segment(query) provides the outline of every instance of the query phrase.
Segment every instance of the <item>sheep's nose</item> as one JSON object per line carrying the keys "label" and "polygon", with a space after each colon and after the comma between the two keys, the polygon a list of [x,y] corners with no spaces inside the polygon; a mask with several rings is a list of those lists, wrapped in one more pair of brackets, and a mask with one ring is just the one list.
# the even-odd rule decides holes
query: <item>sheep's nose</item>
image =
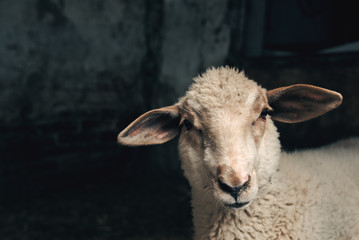
{"label": "sheep's nose", "polygon": [[233,198],[237,199],[238,196],[244,191],[248,188],[250,180],[250,175],[245,173],[248,171],[235,171],[232,167],[225,165],[220,165],[217,170],[217,179],[219,188],[224,192],[230,194]]}
{"label": "sheep's nose", "polygon": [[240,185],[234,186],[232,186],[224,182],[223,181],[220,177],[218,180],[218,184],[220,189],[226,193],[230,194],[234,199],[238,199],[237,198],[241,193],[241,192],[245,191],[248,187],[250,179],[250,176],[247,181],[244,183]]}

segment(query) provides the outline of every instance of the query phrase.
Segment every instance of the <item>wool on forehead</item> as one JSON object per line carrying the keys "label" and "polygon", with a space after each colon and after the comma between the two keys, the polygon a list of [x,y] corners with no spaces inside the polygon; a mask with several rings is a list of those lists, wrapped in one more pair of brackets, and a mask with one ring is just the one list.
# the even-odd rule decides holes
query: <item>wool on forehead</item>
{"label": "wool on forehead", "polygon": [[213,68],[206,71],[206,72],[194,79],[194,82],[187,92],[183,100],[190,104],[195,110],[201,111],[216,108],[225,108],[237,106],[240,107],[246,107],[254,104],[256,100],[258,100],[259,96],[264,94],[265,90],[260,87],[257,83],[247,78],[242,70],[240,73],[236,68],[222,67],[220,68]]}

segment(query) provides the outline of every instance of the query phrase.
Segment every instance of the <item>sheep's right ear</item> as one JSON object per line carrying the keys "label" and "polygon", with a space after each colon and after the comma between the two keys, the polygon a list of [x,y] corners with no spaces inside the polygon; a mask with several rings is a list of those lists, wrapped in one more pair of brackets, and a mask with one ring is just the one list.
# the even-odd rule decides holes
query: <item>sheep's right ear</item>
{"label": "sheep's right ear", "polygon": [[179,133],[180,129],[180,114],[178,106],[170,106],[158,109],[152,110],[140,116],[121,132],[119,133],[118,137],[118,141],[120,144],[132,146],[151,145],[164,143],[174,138]]}
{"label": "sheep's right ear", "polygon": [[303,84],[290,85],[292,86],[283,87],[267,91],[268,104],[273,108],[273,111],[269,114],[273,120],[289,123],[293,123],[305,121],[321,115],[339,106],[343,99],[341,94],[337,92],[315,86]]}

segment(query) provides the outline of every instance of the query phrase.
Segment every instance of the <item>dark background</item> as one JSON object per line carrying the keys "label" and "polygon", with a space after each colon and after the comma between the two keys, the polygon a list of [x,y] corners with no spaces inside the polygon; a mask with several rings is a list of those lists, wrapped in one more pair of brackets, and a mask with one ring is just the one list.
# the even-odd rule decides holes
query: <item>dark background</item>
{"label": "dark background", "polygon": [[134,119],[147,110],[173,104],[182,96],[194,77],[209,67],[227,65],[245,69],[247,75],[268,89],[296,83],[314,84],[341,92],[345,98],[341,107],[319,118],[303,123],[290,125],[278,124],[283,147],[288,150],[323,145],[345,137],[359,135],[358,102],[359,58],[359,8],[355,1],[313,0],[90,0],[83,1],[63,0],[0,0],[0,240],[35,239],[190,239],[192,228],[189,186],[183,177],[177,154],[176,140],[161,146],[133,148],[121,147],[116,142],[117,134]]}

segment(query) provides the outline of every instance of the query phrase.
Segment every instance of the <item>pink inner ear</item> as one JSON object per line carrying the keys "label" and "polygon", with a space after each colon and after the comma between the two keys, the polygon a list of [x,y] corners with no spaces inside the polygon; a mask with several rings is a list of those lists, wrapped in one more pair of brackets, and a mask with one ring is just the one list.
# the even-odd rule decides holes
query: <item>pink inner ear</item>
{"label": "pink inner ear", "polygon": [[135,130],[134,130],[131,132],[130,133],[128,136],[131,137],[133,137],[139,134],[142,130],[139,128]]}
{"label": "pink inner ear", "polygon": [[286,109],[290,112],[291,110],[298,111],[304,111],[306,109],[304,105],[300,102],[288,101],[281,101],[280,104],[281,108]]}
{"label": "pink inner ear", "polygon": [[177,106],[171,106],[153,110],[144,114],[138,118],[133,122],[118,135],[118,142],[125,145],[135,146],[156,144],[160,144],[170,140],[176,136],[179,132],[179,128],[180,116]]}
{"label": "pink inner ear", "polygon": [[[156,125],[152,125],[151,130],[146,130],[147,134],[146,133],[144,137],[147,138],[155,136],[155,138],[159,140],[164,139],[164,137],[168,135],[168,133],[165,128],[164,130],[163,127],[164,126],[166,125],[158,124],[154,124]],[[136,130],[136,132],[139,132],[139,130]]]}
{"label": "pink inner ear", "polygon": [[267,92],[267,96],[269,104],[273,109],[274,111],[270,114],[274,120],[291,123],[305,121],[323,114],[340,105],[342,100],[342,96],[339,93],[318,87],[304,84],[299,84],[271,90]]}
{"label": "pink inner ear", "polygon": [[158,134],[157,133],[156,139],[161,140],[162,140],[170,136],[170,135],[172,135],[167,132],[163,132]]}
{"label": "pink inner ear", "polygon": [[327,100],[328,96],[326,95],[317,94],[309,92],[305,92],[304,95],[307,97],[317,101],[320,102]]}

